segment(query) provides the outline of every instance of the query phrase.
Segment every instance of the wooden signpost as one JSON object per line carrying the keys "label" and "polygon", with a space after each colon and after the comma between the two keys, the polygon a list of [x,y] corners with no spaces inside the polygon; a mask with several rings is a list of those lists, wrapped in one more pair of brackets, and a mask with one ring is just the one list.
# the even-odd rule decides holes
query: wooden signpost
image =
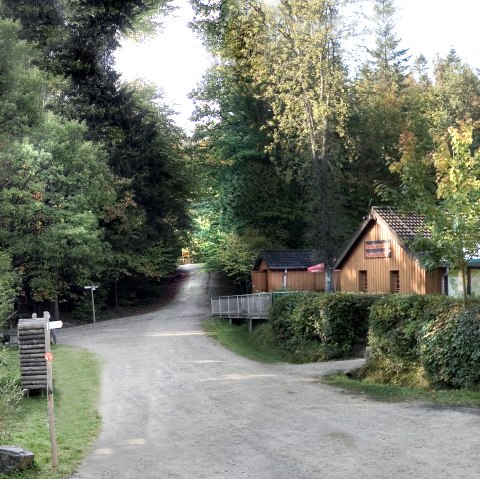
{"label": "wooden signpost", "polygon": [[45,339],[45,359],[47,366],[47,391],[48,413],[51,446],[52,462],[52,467],[57,467],[58,463],[57,442],[55,426],[54,411],[53,384],[53,371],[52,366],[53,356],[50,345],[50,329],[54,329],[61,328],[63,325],[62,321],[57,321],[49,322],[50,316],[49,312],[44,312],[43,321],[44,319]]}
{"label": "wooden signpost", "polygon": [[84,289],[90,289],[91,291],[92,312],[93,316],[93,320],[94,324],[96,322],[95,313],[94,293],[94,292],[98,287],[99,286],[92,283],[91,285],[84,286]]}

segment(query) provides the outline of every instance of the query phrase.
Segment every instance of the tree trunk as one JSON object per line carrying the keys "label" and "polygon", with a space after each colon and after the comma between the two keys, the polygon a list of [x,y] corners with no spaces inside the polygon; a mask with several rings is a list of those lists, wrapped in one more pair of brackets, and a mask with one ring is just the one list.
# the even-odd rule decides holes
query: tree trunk
{"label": "tree trunk", "polygon": [[59,304],[58,295],[59,294],[55,295],[53,302],[52,300],[53,306],[53,316],[56,322],[57,321],[60,319],[59,314]]}
{"label": "tree trunk", "polygon": [[333,270],[334,269],[327,265],[325,267],[325,292],[328,293],[332,292],[334,289],[333,274]]}
{"label": "tree trunk", "polygon": [[467,303],[467,276],[467,266],[466,264],[462,266],[461,270],[462,276],[463,296],[463,308],[466,309]]}

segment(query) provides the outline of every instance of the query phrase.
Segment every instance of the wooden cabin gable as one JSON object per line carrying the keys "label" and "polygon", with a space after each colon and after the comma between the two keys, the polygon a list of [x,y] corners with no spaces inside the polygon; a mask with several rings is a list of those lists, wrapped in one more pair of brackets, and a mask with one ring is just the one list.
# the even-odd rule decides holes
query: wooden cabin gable
{"label": "wooden cabin gable", "polygon": [[[366,292],[398,292],[403,293],[412,292],[423,294],[428,292],[439,292],[435,279],[431,279],[419,263],[405,248],[394,233],[387,225],[371,220],[344,259],[341,269],[341,287],[343,291]],[[436,291],[430,291],[433,286]]]}

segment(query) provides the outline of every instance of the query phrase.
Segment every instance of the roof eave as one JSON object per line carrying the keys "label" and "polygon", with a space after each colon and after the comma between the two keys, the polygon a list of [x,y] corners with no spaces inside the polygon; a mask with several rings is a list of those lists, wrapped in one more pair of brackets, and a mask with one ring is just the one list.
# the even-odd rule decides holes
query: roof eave
{"label": "roof eave", "polygon": [[334,270],[341,269],[342,264],[353,248],[357,243],[364,232],[367,228],[372,222],[376,221],[372,213],[373,207],[368,215],[360,226],[351,240],[345,248],[340,256],[335,263],[333,267]]}

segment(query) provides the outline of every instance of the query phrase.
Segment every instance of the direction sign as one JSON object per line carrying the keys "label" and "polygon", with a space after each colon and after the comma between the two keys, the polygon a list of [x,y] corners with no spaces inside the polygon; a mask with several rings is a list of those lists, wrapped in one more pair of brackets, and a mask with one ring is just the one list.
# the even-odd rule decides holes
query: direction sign
{"label": "direction sign", "polygon": [[61,321],[52,321],[46,324],[48,324],[48,329],[55,329],[62,328],[63,324],[63,322]]}
{"label": "direction sign", "polygon": [[53,353],[51,352],[46,352],[44,357],[45,357],[46,362],[47,361],[52,361],[53,359]]}

